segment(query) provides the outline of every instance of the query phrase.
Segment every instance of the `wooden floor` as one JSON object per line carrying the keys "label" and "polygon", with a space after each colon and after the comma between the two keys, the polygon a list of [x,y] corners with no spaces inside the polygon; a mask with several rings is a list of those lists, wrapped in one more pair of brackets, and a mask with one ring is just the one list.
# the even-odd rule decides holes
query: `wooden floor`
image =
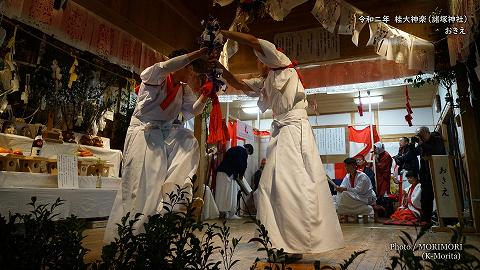
{"label": "wooden floor", "polygon": [[[342,224],[342,229],[346,244],[346,247],[342,249],[319,254],[309,254],[304,256],[305,261],[314,261],[319,260],[322,265],[329,264],[335,267],[344,260],[349,258],[352,253],[359,250],[368,249],[368,253],[360,255],[349,269],[367,270],[382,269],[390,265],[389,258],[395,253],[390,248],[390,244],[396,243],[401,244],[399,237],[401,230],[408,231],[412,236],[416,235],[415,228],[411,227],[386,225],[370,223],[365,224]],[[265,254],[256,251],[256,245],[248,242],[253,236],[255,229],[255,225],[250,223],[245,224],[245,220],[232,220],[227,223],[231,228],[231,236],[237,238],[242,237],[242,240],[238,247],[236,254],[240,262],[234,269],[249,269],[252,264],[257,257],[264,258]],[[91,251],[87,255],[86,260],[90,262],[100,258],[104,228],[90,229],[86,231],[86,238],[83,245]],[[422,243],[449,243],[450,233],[435,232],[429,232],[423,239]],[[469,234],[467,237],[467,243],[471,243],[480,248],[480,235],[476,234]],[[208,221],[213,222],[222,223],[219,221]],[[217,255],[216,259],[221,258]]]}

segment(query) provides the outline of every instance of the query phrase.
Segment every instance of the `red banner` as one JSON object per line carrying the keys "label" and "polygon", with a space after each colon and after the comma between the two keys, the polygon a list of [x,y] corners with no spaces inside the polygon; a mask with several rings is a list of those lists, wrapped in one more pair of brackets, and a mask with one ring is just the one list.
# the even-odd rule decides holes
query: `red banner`
{"label": "red banner", "polygon": [[[349,126],[349,141],[352,142],[359,143],[364,145],[363,149],[358,153],[350,153],[350,156],[355,156],[359,154],[366,156],[372,148],[372,143],[370,127],[367,127],[361,130],[358,130],[351,126]],[[374,142],[376,142],[380,141],[380,137],[379,136],[375,126],[373,126],[374,136],[373,135]]]}

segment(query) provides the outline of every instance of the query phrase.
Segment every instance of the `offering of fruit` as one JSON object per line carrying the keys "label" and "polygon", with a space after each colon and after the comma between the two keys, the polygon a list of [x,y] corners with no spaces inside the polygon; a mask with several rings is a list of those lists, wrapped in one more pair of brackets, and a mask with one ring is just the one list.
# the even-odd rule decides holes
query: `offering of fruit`
{"label": "offering of fruit", "polygon": [[16,150],[14,150],[12,154],[15,155],[23,155],[23,154],[22,150],[18,149]]}
{"label": "offering of fruit", "polygon": [[99,137],[94,137],[92,140],[93,146],[99,147],[103,147],[103,140]]}
{"label": "offering of fruit", "polygon": [[0,154],[8,154],[12,153],[12,150],[2,147],[0,147]]}
{"label": "offering of fruit", "polygon": [[62,134],[63,141],[67,143],[78,143],[75,140],[75,136],[73,132],[74,131],[63,131]]}
{"label": "offering of fruit", "polygon": [[80,139],[79,143],[83,145],[93,146],[93,136],[89,135],[83,135]]}
{"label": "offering of fruit", "polygon": [[81,148],[81,149],[78,150],[78,155],[81,157],[86,157],[93,156],[93,153],[90,151],[86,149]]}

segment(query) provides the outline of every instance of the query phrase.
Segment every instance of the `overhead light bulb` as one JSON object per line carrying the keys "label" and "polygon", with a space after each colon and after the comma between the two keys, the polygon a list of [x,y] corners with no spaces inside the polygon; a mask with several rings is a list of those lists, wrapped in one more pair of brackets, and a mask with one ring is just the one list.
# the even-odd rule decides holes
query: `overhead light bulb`
{"label": "overhead light bulb", "polygon": [[[362,102],[362,104],[367,104],[371,103],[371,104],[375,103],[379,103],[383,101],[383,96],[373,96],[371,97],[367,97],[361,98]],[[354,98],[354,103],[358,105],[360,104],[359,98]]]}
{"label": "overhead light bulb", "polygon": [[258,114],[259,112],[259,108],[257,107],[242,107],[243,112],[249,114]]}

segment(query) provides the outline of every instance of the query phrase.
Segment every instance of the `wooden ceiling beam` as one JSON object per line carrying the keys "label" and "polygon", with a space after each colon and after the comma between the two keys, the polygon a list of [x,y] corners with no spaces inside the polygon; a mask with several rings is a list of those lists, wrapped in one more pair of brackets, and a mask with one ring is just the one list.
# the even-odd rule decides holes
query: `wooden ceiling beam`
{"label": "wooden ceiling beam", "polygon": [[98,16],[111,23],[117,27],[125,31],[136,38],[160,52],[165,52],[173,50],[176,47],[172,44],[169,44],[164,41],[143,28],[134,23],[107,6],[101,1],[95,0],[73,0],[73,1],[91,12],[95,13]]}
{"label": "wooden ceiling beam", "polygon": [[182,1],[177,0],[171,1],[173,0],[161,0],[179,16],[194,30],[200,32],[202,31],[201,24],[200,25],[201,19],[196,16],[188,7],[186,7]]}

